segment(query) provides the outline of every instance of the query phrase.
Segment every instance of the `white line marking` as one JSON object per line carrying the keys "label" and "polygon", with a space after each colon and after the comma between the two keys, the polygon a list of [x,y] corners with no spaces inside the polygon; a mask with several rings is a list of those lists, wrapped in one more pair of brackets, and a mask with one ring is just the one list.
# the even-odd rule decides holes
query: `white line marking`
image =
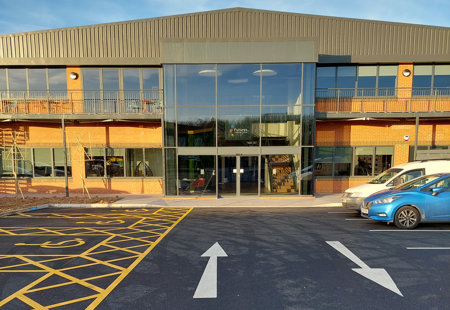
{"label": "white line marking", "polygon": [[391,229],[389,230],[368,230],[371,232],[450,232],[450,230],[409,230],[395,229]]}
{"label": "white line marking", "polygon": [[450,250],[450,247],[406,247],[406,249],[411,250]]}
{"label": "white line marking", "polygon": [[193,298],[217,298],[217,258],[220,257],[228,257],[228,256],[217,241],[216,243],[207,250],[201,257],[209,257],[207,265],[200,280],[196,290],[194,294]]}
{"label": "white line marking", "polygon": [[403,297],[402,293],[400,291],[386,270],[382,268],[371,268],[367,265],[360,259],[342,244],[338,241],[325,241],[336,250],[345,256],[361,268],[352,268],[353,271],[387,289]]}

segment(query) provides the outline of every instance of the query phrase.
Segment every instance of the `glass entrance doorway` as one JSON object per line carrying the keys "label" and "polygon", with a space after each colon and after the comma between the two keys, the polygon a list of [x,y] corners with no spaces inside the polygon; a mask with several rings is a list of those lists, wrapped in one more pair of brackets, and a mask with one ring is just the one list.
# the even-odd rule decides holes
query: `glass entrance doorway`
{"label": "glass entrance doorway", "polygon": [[218,185],[219,195],[223,196],[240,195],[258,195],[258,156],[237,156],[219,156],[218,165]]}

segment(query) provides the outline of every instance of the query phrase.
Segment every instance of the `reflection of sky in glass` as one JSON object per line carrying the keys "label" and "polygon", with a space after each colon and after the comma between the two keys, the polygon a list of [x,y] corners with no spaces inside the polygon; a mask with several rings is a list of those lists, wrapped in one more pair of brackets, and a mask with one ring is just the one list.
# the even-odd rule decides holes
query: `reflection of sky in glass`
{"label": "reflection of sky in glass", "polygon": [[99,69],[84,69],[83,72],[83,82],[84,90],[100,90],[100,86]]}
{"label": "reflection of sky in glass", "polygon": [[251,117],[253,119],[257,122],[259,122],[259,117],[260,111],[259,107],[219,107],[218,110],[218,117],[219,121],[236,121],[243,120],[243,119]]}
{"label": "reflection of sky in glass", "polygon": [[8,71],[9,85],[9,90],[16,91],[26,91],[27,88],[26,83],[26,73],[25,69],[9,69]]}
{"label": "reflection of sky in glass", "polygon": [[28,70],[29,88],[31,90],[36,90],[45,91],[47,90],[46,79],[46,73],[45,69],[30,69]]}
{"label": "reflection of sky in glass", "polygon": [[0,90],[6,90],[6,70],[4,69],[0,69]]}
{"label": "reflection of sky in glass", "polygon": [[119,74],[118,69],[103,69],[103,89],[106,90],[119,90]]}
{"label": "reflection of sky in glass", "polygon": [[301,78],[301,64],[275,64],[273,65],[263,65],[263,70],[271,70],[276,74],[266,76],[262,74],[262,105],[288,105],[300,104]]}
{"label": "reflection of sky in glass", "polygon": [[215,105],[215,65],[177,65],[176,69],[177,83],[177,103],[179,106],[188,105]]}
{"label": "reflection of sky in glass", "polygon": [[218,105],[260,105],[260,78],[258,73],[253,73],[260,69],[260,65],[218,65],[218,71],[220,74],[218,77]]}
{"label": "reflection of sky in glass", "polygon": [[67,86],[66,69],[60,69],[56,68],[52,69],[49,68],[48,71],[49,85],[49,89],[52,90],[67,90]]}
{"label": "reflection of sky in glass", "polygon": [[123,86],[124,90],[140,90],[140,86],[139,69],[124,69],[123,72]]}
{"label": "reflection of sky in glass", "polygon": [[143,89],[146,90],[150,90],[154,88],[159,89],[159,69],[155,68],[150,68],[152,69],[142,69],[143,81]]}

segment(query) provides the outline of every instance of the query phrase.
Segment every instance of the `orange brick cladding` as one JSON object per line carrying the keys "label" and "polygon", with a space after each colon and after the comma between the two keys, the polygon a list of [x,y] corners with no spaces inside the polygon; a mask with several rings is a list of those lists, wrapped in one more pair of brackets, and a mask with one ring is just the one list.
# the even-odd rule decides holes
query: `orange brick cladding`
{"label": "orange brick cladding", "polygon": [[[85,154],[83,148],[88,147],[137,148],[162,147],[162,132],[160,124],[144,124],[136,125],[132,123],[107,124],[103,123],[90,123],[84,124],[67,122],[66,127],[66,142],[70,155],[72,167],[72,175],[69,179],[69,193],[83,193],[82,178],[91,194],[122,194],[133,193],[140,194],[163,193],[163,178],[114,178],[110,179],[98,178],[85,178],[84,159]],[[12,126],[1,125],[0,130],[20,130],[27,132],[27,139],[23,147],[63,147],[61,123],[26,123],[18,123]],[[64,183],[64,178],[47,178],[20,179],[21,190],[25,193],[48,193],[53,194],[65,192]],[[15,189],[13,180],[3,179],[0,182],[0,194],[13,194]]]}
{"label": "orange brick cladding", "polygon": [[[394,152],[393,164],[398,165],[409,161],[409,152],[410,146],[415,146],[415,122],[398,120],[392,121],[378,121],[368,120],[366,121],[341,121],[317,122],[316,127],[316,144],[318,147],[323,146],[394,146]],[[427,121],[419,121],[418,145],[450,145],[450,121],[446,120],[435,120],[431,122]],[[315,192],[320,193],[338,193],[343,191],[348,188],[368,181],[370,178],[353,177],[339,178],[321,178],[316,179],[315,188]],[[409,136],[409,140],[405,141],[403,136]]]}

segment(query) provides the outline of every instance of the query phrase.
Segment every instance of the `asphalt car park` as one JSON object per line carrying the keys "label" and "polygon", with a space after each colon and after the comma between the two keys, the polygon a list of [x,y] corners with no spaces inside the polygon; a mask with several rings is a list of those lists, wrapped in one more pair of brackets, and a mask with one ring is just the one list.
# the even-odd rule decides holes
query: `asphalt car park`
{"label": "asphalt car park", "polygon": [[361,218],[359,214],[339,208],[147,208],[134,209],[88,208],[48,208],[31,212],[14,214],[0,219],[0,309],[120,309],[133,307],[137,309],[384,309],[445,309],[450,302],[450,223],[422,224],[414,231],[400,230],[390,225]]}

